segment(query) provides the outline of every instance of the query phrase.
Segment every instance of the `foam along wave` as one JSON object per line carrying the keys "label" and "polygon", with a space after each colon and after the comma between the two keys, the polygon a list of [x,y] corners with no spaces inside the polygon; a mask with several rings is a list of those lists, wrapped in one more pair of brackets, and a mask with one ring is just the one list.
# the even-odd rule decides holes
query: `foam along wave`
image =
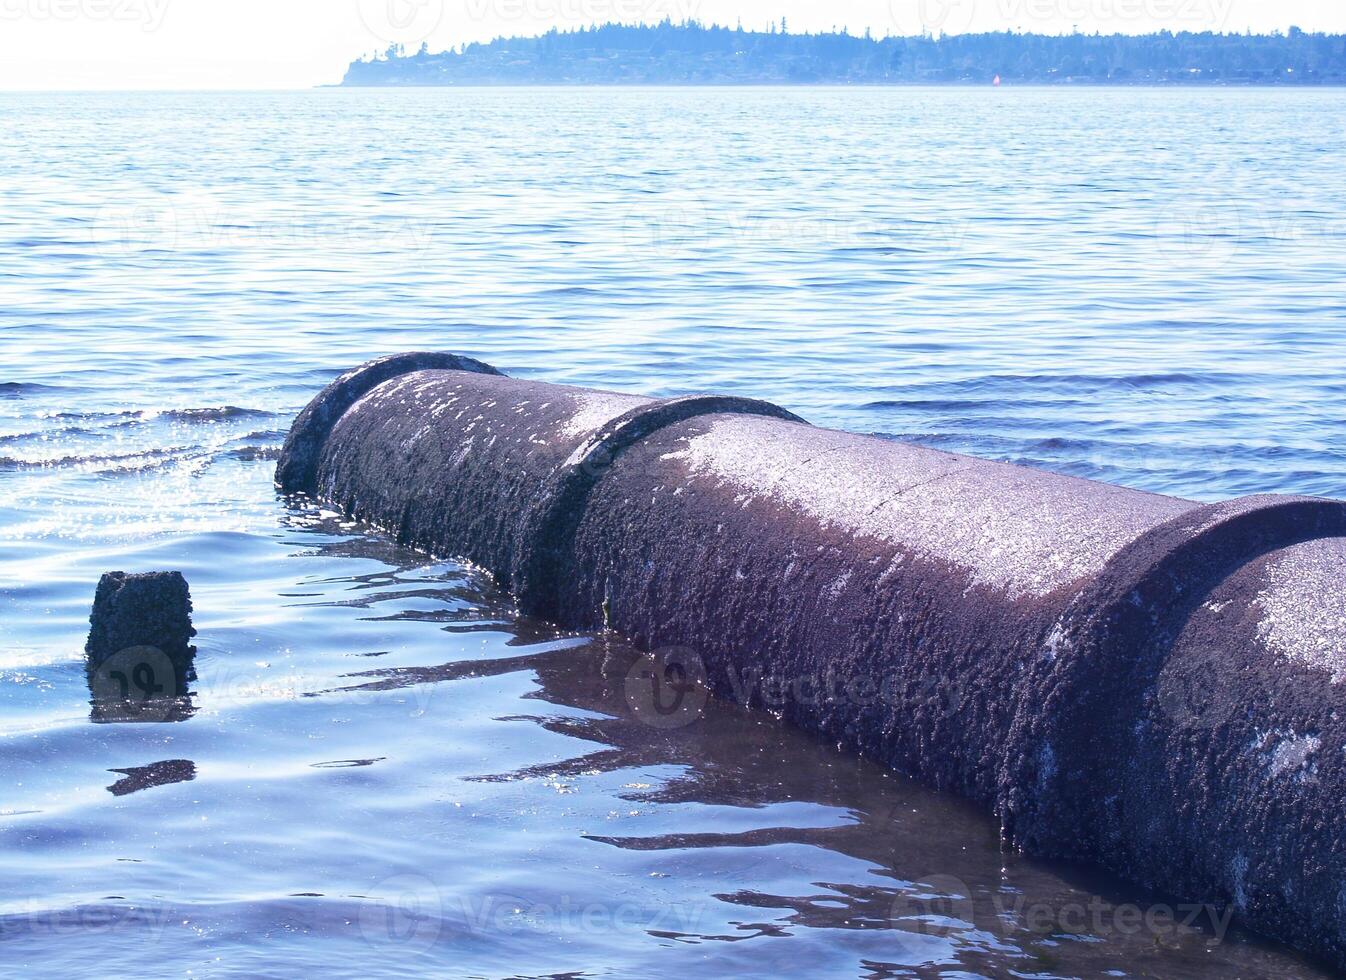
{"label": "foam along wave", "polygon": [[244,462],[265,461],[274,461],[279,458],[281,450],[280,445],[268,446],[247,445],[228,449],[213,456],[209,462],[217,462],[221,460],[231,460]]}
{"label": "foam along wave", "polygon": [[28,459],[5,456],[0,456],[0,472],[10,472],[55,469],[86,469],[93,472],[108,473],[137,472],[159,468],[187,457],[188,449],[180,447],[168,449],[150,449],[138,452],[111,454],[75,454],[43,459]]}
{"label": "foam along wave", "polygon": [[208,423],[237,419],[282,418],[281,413],[248,407],[225,405],[219,406],[127,410],[109,412],[88,412],[64,411],[45,413],[42,417],[46,419],[61,420],[95,421],[100,420],[156,421],[160,420],[195,423]]}
{"label": "foam along wave", "polygon": [[18,472],[52,470],[79,470],[101,474],[117,474],[147,472],[179,464],[189,464],[200,469],[221,461],[258,462],[275,461],[280,455],[280,446],[249,445],[229,446],[206,450],[187,447],[156,449],[125,453],[106,453],[72,454],[47,458],[26,458],[0,455],[0,472]]}
{"label": "foam along wave", "polygon": [[211,422],[247,418],[277,418],[282,417],[277,413],[259,409],[235,406],[218,406],[214,407],[171,409],[141,413],[144,418],[191,422]]}

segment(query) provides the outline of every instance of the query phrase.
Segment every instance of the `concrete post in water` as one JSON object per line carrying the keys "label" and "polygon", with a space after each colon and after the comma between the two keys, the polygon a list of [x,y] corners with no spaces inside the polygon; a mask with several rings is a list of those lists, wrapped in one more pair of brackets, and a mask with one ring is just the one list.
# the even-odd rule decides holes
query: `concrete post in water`
{"label": "concrete post in water", "polygon": [[579,630],[610,626],[650,650],[674,647],[696,652],[697,672],[719,695],[762,707],[931,785],[966,795],[996,812],[1009,842],[1037,856],[1088,861],[1185,900],[1225,904],[1252,928],[1346,967],[1346,503],[1316,498],[1263,496],[1207,505],[881,439],[815,428],[768,403],[710,396],[664,400],[517,380],[453,355],[405,354],[373,362],[338,379],[305,410],[290,433],[276,473],[282,491],[308,493],[392,531],[401,542],[478,562],[516,594],[522,610]]}

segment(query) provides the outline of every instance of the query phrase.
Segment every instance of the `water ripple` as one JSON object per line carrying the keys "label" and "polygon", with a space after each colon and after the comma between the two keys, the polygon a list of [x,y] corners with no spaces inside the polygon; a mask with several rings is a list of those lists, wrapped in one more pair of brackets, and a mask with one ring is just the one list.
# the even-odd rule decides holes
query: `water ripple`
{"label": "water ripple", "polygon": [[[0,95],[0,164],[25,178],[0,185],[0,291],[0,766],[8,786],[0,819],[0,956],[26,974],[636,976],[1320,976],[1313,966],[1202,921],[1155,936],[1118,931],[1114,913],[1152,900],[1114,882],[1005,855],[986,816],[727,703],[684,730],[643,725],[622,694],[637,654],[613,636],[570,636],[524,619],[479,571],[405,551],[330,512],[276,495],[271,467],[291,418],[328,380],[368,358],[407,348],[467,352],[518,376],[667,395],[717,390],[771,399],[815,422],[1206,500],[1262,491],[1346,496],[1345,394],[1346,95],[1338,91],[835,89],[458,90],[187,94]],[[94,582],[108,569],[182,568],[193,585],[200,649],[177,697],[153,718],[95,697],[81,657]]]}

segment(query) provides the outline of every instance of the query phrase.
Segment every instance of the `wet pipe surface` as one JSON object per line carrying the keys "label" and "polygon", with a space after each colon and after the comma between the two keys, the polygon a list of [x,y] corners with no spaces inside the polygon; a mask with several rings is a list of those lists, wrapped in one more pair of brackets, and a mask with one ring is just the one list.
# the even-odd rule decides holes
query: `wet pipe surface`
{"label": "wet pipe surface", "polygon": [[961,794],[996,812],[1007,841],[1033,855],[1092,862],[1148,888],[1232,908],[1240,922],[1342,967],[1346,963],[1346,845],[1338,828],[1346,781],[1346,623],[1339,584],[1346,569],[1346,503],[1316,498],[1259,496],[1206,505],[880,439],[816,428],[765,402],[711,397],[665,400],[505,378],[487,365],[448,354],[411,353],[374,361],[333,381],[295,421],[276,471],[281,490],[311,494],[394,534],[400,543],[477,562],[515,594],[522,610],[577,629],[611,627],[655,654],[655,669],[672,684],[705,684],[932,785]]}

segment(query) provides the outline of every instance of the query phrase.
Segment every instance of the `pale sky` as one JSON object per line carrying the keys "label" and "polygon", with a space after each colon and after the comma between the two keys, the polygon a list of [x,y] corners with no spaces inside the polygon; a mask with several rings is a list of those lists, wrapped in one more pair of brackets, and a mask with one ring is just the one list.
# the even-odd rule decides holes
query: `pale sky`
{"label": "pale sky", "polygon": [[1254,31],[1286,30],[1289,26],[1346,33],[1345,0],[827,0],[504,0],[0,0],[0,89],[297,88],[338,82],[350,60],[397,40],[416,48],[424,39],[435,52],[463,42],[606,22],[696,18],[706,22],[760,28],[785,16],[791,32],[848,27],[854,33],[896,34],[1011,29],[1058,33],[1072,30],[1137,33],[1156,29]]}

